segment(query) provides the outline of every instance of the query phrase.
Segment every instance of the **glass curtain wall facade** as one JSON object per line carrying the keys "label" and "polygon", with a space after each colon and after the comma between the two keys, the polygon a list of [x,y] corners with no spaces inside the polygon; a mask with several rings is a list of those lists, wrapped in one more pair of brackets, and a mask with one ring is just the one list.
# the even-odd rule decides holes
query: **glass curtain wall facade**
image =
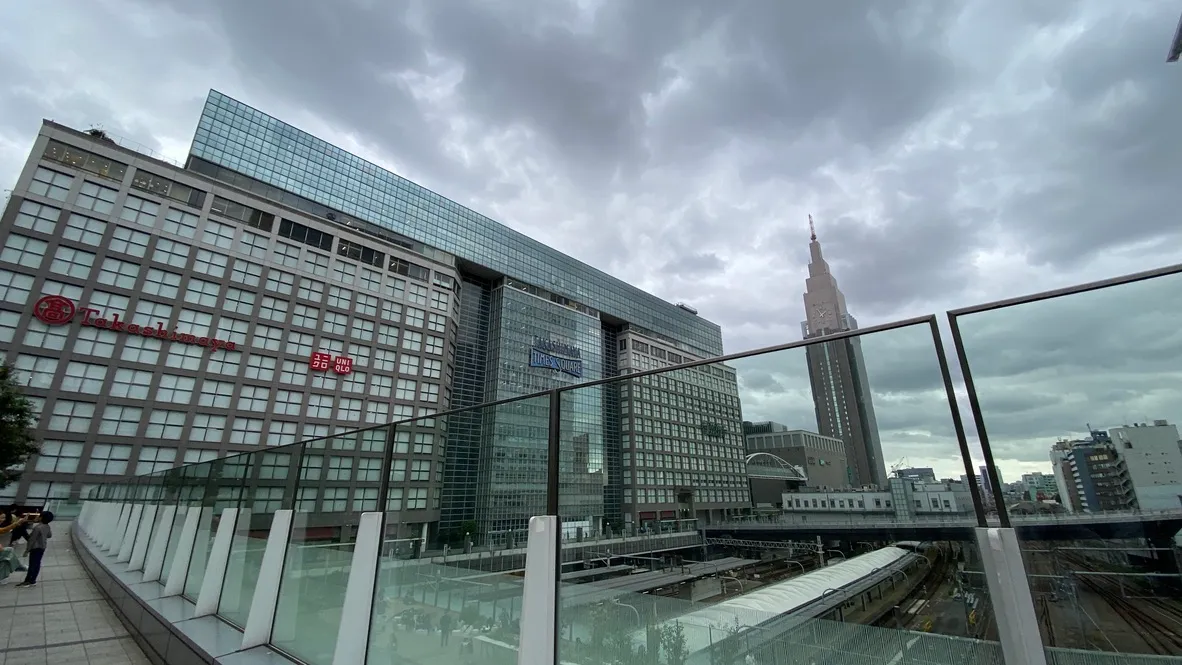
{"label": "glass curtain wall facade", "polygon": [[498,273],[577,300],[621,320],[631,322],[683,341],[705,357],[722,354],[721,331],[716,324],[623,282],[403,178],[216,91],[211,91],[199,122],[191,150],[189,168],[217,177],[233,177],[224,170],[248,177],[404,235]]}

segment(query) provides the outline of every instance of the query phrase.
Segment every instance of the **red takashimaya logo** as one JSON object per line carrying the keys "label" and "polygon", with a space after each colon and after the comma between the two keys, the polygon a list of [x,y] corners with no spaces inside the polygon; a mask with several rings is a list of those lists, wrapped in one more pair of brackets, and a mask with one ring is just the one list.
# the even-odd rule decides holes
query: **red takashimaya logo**
{"label": "red takashimaya logo", "polygon": [[34,317],[48,325],[63,325],[72,322],[77,312],[81,310],[83,317],[80,325],[175,342],[231,351],[238,350],[235,342],[221,339],[166,330],[164,326],[165,322],[158,321],[154,326],[129,323],[121,320],[119,313],[112,314],[110,319],[103,317],[101,310],[90,308],[80,308],[71,300],[59,295],[47,295],[39,299],[34,306]]}
{"label": "red takashimaya logo", "polygon": [[71,300],[59,295],[49,295],[41,297],[35,304],[34,309],[35,317],[48,325],[60,325],[68,323],[72,320],[76,312],[76,306]]}

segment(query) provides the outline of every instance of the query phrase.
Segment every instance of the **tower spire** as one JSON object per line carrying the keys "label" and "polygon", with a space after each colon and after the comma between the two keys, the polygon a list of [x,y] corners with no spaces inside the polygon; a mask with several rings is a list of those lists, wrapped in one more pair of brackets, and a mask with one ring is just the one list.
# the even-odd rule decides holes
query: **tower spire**
{"label": "tower spire", "polygon": [[811,241],[816,241],[817,237],[812,216],[809,213],[808,217],[809,223],[810,237]]}

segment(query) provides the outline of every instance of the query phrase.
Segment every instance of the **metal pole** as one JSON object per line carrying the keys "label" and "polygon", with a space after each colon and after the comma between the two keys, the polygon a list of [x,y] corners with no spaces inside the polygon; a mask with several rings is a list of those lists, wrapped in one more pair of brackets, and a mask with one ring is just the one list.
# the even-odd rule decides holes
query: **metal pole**
{"label": "metal pole", "polygon": [[[930,325],[939,367],[942,376],[949,405],[955,434],[966,471],[970,494],[979,527],[987,527],[986,514],[980,490],[972,480],[976,475],[973,469],[971,453],[968,445],[945,350],[941,339],[936,319],[933,315]],[[959,356],[963,359],[964,355],[959,343],[959,337],[954,334]],[[978,430],[983,431],[982,426],[978,424]],[[962,359],[962,367],[966,366]],[[954,323],[952,330],[956,330]],[[963,370],[966,375],[968,370]]]}
{"label": "metal pole", "polygon": [[[983,480],[989,484],[995,498],[995,504],[1001,528],[1011,528],[1008,512],[1004,504],[1004,497],[991,447],[989,441],[979,400],[956,317],[949,312],[948,318],[950,327],[974,421],[976,427],[988,478]],[[976,474],[972,473],[971,458],[965,458],[969,480],[975,478]],[[975,482],[970,482],[970,492],[974,493]],[[981,522],[982,527],[987,526]]]}
{"label": "metal pole", "polygon": [[560,616],[562,560],[562,535],[559,494],[560,489],[561,419],[561,392],[556,389],[549,393],[548,425],[547,488],[547,514],[556,517],[557,527],[555,531],[557,558],[554,574],[554,604],[555,610],[552,616],[554,641],[553,646],[553,663],[559,663],[559,639],[561,628]]}

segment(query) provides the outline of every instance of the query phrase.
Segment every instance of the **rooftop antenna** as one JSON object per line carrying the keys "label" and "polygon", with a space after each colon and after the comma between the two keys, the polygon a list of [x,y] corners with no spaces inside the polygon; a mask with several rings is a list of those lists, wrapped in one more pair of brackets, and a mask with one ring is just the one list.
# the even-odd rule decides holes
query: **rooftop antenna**
{"label": "rooftop antenna", "polygon": [[816,241],[817,237],[812,216],[809,214],[808,216],[810,233],[810,237],[811,241]]}

